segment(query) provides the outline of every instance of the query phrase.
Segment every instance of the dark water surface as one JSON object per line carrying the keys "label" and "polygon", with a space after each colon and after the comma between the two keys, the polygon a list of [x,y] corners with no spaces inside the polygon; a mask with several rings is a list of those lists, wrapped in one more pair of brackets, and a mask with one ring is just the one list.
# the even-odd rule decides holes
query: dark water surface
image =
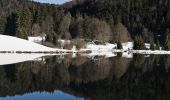
{"label": "dark water surface", "polygon": [[118,56],[116,57],[108,58],[96,56],[91,58],[87,57],[78,56],[75,58],[73,58],[69,55],[62,57],[60,56],[46,57],[42,60],[36,61],[31,61],[14,64],[0,66],[0,99],[3,100],[170,100],[170,56],[166,55],[136,55],[132,58],[126,58]]}

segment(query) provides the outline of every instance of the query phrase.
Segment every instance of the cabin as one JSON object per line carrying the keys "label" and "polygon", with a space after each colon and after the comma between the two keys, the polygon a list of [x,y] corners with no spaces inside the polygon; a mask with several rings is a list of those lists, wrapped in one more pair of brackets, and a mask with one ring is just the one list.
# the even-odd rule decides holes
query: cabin
{"label": "cabin", "polygon": [[40,44],[45,41],[46,41],[46,34],[42,34],[40,35],[28,36],[28,41],[35,42],[36,43],[40,43]]}
{"label": "cabin", "polygon": [[[62,49],[71,49],[72,48],[72,45],[70,44],[72,44],[71,40],[58,39],[58,43],[59,43]],[[69,47],[67,46],[71,46],[71,47]]]}
{"label": "cabin", "polygon": [[151,45],[150,43],[145,43],[145,48],[149,50],[150,49]]}

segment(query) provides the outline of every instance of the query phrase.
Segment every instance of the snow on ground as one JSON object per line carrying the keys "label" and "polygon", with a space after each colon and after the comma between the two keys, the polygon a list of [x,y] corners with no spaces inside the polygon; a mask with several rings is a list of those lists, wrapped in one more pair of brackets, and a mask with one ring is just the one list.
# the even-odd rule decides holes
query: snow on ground
{"label": "snow on ground", "polygon": [[44,46],[43,46],[39,44],[37,44],[33,42],[26,40],[15,37],[4,35],[0,35],[0,51],[14,51],[12,52],[21,51],[29,51],[34,52],[43,51],[47,51],[47,52],[51,51],[55,52],[56,51],[67,51],[69,50],[59,49],[51,48]]}
{"label": "snow on ground", "polygon": [[106,52],[107,51],[111,51],[118,46],[116,44],[112,44],[108,43],[101,45],[103,44],[97,45],[93,42],[88,42],[90,43],[87,43],[85,47],[87,47],[85,48],[93,51],[91,52],[96,51],[94,52],[99,51]]}
{"label": "snow on ground", "polygon": [[125,42],[127,43],[122,43],[123,50],[130,50],[131,49],[132,50],[134,45],[133,42]]}
{"label": "snow on ground", "polygon": [[155,51],[149,50],[133,50],[132,53],[141,54],[170,54],[170,51],[156,50]]}
{"label": "snow on ground", "polygon": [[[0,35],[0,51],[9,51],[13,52],[20,51],[25,52],[23,51],[38,52],[40,51],[45,52],[51,52],[49,51],[56,52],[65,52],[63,53],[70,52],[75,53],[85,51],[91,51],[91,53],[87,55],[90,55],[88,56],[101,55],[105,55],[107,57],[111,57],[115,56],[116,51],[117,52],[121,52],[123,53],[123,57],[127,57],[130,58],[134,56],[129,53],[148,54],[170,54],[170,51],[157,50],[153,51],[149,50],[133,50],[133,42],[130,42],[122,43],[123,49],[121,50],[115,49],[117,48],[117,44],[105,43],[96,45],[94,42],[90,42],[86,44],[85,48],[78,51],[77,51],[75,46],[70,50],[61,49],[51,48],[37,44],[33,42],[15,37],[3,35]],[[63,43],[68,42],[70,43],[72,41],[68,40],[69,41],[59,40]],[[149,48],[150,48],[150,44],[145,43],[145,46]],[[73,57],[76,57],[76,54],[74,54]],[[127,51],[128,53],[126,53]]]}

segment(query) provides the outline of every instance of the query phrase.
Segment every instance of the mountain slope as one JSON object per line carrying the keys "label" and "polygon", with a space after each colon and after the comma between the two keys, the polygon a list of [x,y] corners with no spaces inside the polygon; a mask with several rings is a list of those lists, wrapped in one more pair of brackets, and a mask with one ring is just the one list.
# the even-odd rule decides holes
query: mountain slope
{"label": "mountain slope", "polygon": [[[122,22],[127,28],[129,32],[132,36],[133,39],[134,37],[134,36],[138,34],[143,36],[145,42],[152,42],[156,40],[160,40],[162,44],[164,39],[164,35],[168,35],[166,34],[169,33],[170,27],[170,1],[168,0],[75,0],[72,2],[72,6],[66,7],[65,7],[70,13],[71,11],[72,16],[76,16],[78,12],[79,13],[83,15],[84,14],[89,16],[96,17],[102,20],[104,20],[110,24],[112,28],[114,28],[114,24],[118,22]],[[157,35],[161,35],[161,37],[157,37]]]}

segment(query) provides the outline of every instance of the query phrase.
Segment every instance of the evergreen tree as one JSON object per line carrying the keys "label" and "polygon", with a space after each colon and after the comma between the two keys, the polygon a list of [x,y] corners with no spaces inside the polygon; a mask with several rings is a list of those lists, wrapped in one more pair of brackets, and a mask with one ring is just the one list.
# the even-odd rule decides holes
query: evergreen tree
{"label": "evergreen tree", "polygon": [[90,38],[91,36],[90,35],[92,34],[90,30],[91,24],[91,20],[86,14],[83,22],[83,28],[84,34],[82,35],[86,38]]}
{"label": "evergreen tree", "polygon": [[31,13],[29,9],[30,8],[23,8],[25,9],[19,8],[18,9],[16,15],[16,28],[17,26],[16,31],[16,36],[21,38],[25,38],[26,39],[29,34],[30,36],[31,31],[32,19]]}
{"label": "evergreen tree", "polygon": [[166,36],[165,42],[164,45],[164,49],[166,50],[170,50],[170,45],[169,36]]}
{"label": "evergreen tree", "polygon": [[121,42],[119,42],[121,41],[117,42],[117,49],[123,49]]}
{"label": "evergreen tree", "polygon": [[145,49],[144,41],[141,35],[137,35],[136,37],[135,35],[134,44],[134,50],[141,50]]}
{"label": "evergreen tree", "polygon": [[5,20],[5,16],[2,16],[1,14],[0,19],[0,34],[3,34],[5,29],[5,24],[6,24]]}

